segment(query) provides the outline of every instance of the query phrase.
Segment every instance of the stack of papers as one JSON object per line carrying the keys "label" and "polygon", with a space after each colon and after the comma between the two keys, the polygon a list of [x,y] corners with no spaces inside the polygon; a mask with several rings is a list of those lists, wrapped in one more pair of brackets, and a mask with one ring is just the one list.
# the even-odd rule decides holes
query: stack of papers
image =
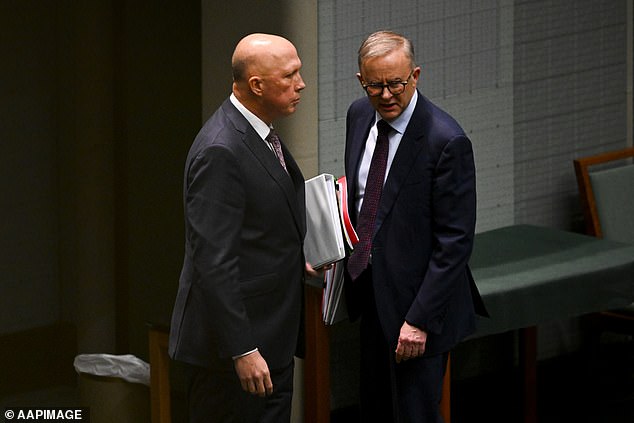
{"label": "stack of papers", "polygon": [[322,315],[326,324],[330,324],[345,318],[344,300],[342,300],[344,276],[344,265],[342,261],[358,241],[358,237],[354,229],[348,214],[347,189],[345,176],[335,180],[334,176],[329,174],[321,174],[305,182],[306,194],[307,232],[304,243],[304,251],[307,261],[316,269],[332,265],[325,273]]}
{"label": "stack of papers", "polygon": [[344,275],[345,268],[344,263],[340,261],[333,264],[332,268],[326,271],[325,275],[323,296],[322,303],[322,314],[323,320],[326,325],[331,325],[347,318],[347,310],[343,293]]}

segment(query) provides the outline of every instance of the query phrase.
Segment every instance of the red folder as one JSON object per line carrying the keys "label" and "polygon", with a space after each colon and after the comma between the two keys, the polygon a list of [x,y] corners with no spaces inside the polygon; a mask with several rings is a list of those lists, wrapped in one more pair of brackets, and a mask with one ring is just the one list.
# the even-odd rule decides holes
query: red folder
{"label": "red folder", "polygon": [[360,241],[351,222],[348,211],[347,184],[346,176],[342,176],[337,181],[337,190],[338,194],[340,215],[344,233],[346,237],[348,244],[351,249]]}

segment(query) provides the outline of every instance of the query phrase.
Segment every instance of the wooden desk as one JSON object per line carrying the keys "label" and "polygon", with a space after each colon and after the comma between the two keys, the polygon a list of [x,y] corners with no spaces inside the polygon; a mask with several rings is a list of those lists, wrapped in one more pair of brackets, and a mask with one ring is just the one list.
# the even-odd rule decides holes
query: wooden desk
{"label": "wooden desk", "polygon": [[150,325],[149,330],[149,351],[151,368],[150,369],[151,423],[171,423],[171,405],[170,390],[169,371],[168,338],[169,331],[166,326],[154,325]]}
{"label": "wooden desk", "polygon": [[[477,234],[470,266],[491,318],[480,320],[476,337],[520,329],[520,357],[524,373],[524,394],[525,422],[536,422],[536,366],[536,325],[545,322],[628,305],[634,301],[634,246],[558,230],[527,225],[517,225]],[[329,423],[330,403],[328,332],[321,322],[319,302],[321,298],[321,290],[310,288],[308,294],[307,320],[314,320],[307,328],[307,354],[305,366],[311,371],[305,373],[306,405],[305,423]],[[446,377],[444,404],[449,404],[450,381]]]}

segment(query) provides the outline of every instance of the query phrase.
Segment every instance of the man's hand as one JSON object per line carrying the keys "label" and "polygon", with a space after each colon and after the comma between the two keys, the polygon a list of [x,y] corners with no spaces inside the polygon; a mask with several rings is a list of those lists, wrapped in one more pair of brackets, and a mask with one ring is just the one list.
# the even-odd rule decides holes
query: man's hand
{"label": "man's hand", "polygon": [[261,397],[269,395],[273,392],[273,386],[268,366],[266,362],[259,352],[259,350],[252,353],[234,360],[234,366],[243,390],[252,394],[256,394]]}
{"label": "man's hand", "polygon": [[324,276],[326,270],[332,269],[332,265],[327,265],[318,269],[314,269],[310,263],[306,262],[305,265],[305,274],[309,277],[315,278]]}
{"label": "man's hand", "polygon": [[401,328],[397,346],[395,353],[396,353],[396,362],[399,363],[403,360],[406,360],[424,355],[427,336],[427,332],[410,325],[405,321]]}

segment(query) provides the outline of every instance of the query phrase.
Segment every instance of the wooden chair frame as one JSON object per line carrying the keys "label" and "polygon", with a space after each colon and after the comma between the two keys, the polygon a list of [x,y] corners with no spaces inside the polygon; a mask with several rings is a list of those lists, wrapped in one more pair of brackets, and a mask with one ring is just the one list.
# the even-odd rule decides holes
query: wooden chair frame
{"label": "wooden chair frame", "polygon": [[[599,238],[603,238],[603,233],[600,222],[594,193],[590,179],[589,168],[593,166],[616,162],[634,158],[634,147],[577,159],[573,161],[577,180],[581,203],[583,211],[587,234]],[[634,336],[634,316],[616,311],[604,311],[588,316],[587,323],[592,331],[598,336],[604,328],[608,328],[613,332],[629,334]]]}
{"label": "wooden chair frame", "polygon": [[603,235],[597,210],[596,202],[589,175],[589,168],[592,166],[623,160],[634,157],[634,147],[573,160],[584,216],[586,227],[586,233],[602,239]]}

